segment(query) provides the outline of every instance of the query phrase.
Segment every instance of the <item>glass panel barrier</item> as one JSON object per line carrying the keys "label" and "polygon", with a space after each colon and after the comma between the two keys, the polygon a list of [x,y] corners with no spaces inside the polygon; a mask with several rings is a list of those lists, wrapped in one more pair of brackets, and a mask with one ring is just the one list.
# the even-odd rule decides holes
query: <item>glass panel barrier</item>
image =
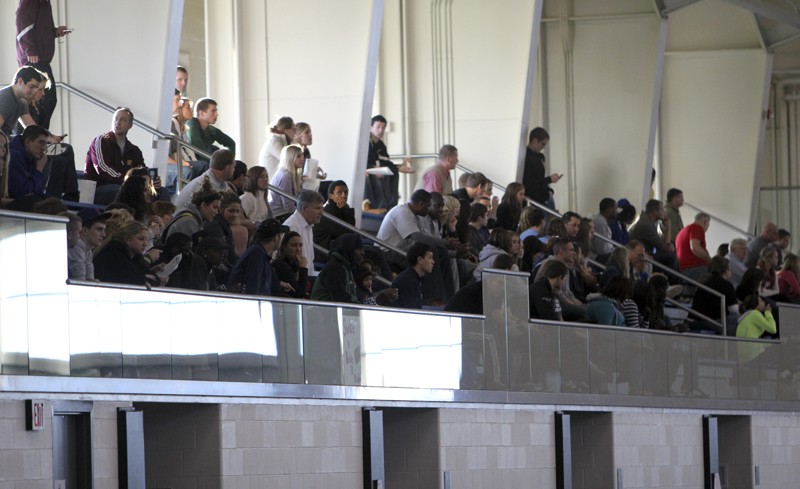
{"label": "glass panel barrier", "polygon": [[527,274],[486,270],[483,283],[486,318],[353,305],[264,299],[232,295],[94,284],[66,285],[66,247],[52,246],[65,240],[65,227],[62,218],[33,218],[0,212],[0,265],[7,280],[0,281],[0,370],[2,374],[253,382],[451,390],[536,392],[672,398],[674,402],[708,399],[796,403],[800,396],[800,306],[780,304],[780,340],[753,340],[581,324],[528,321]]}

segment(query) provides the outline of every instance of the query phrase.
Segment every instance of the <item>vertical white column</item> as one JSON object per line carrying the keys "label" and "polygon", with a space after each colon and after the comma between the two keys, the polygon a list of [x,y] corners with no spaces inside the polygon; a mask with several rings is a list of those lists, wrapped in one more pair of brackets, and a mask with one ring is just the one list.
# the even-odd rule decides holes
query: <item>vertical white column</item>
{"label": "vertical white column", "polygon": [[543,4],[543,0],[534,0],[534,13],[532,20],[527,71],[524,92],[520,131],[520,143],[518,157],[518,163],[516,175],[516,181],[521,182],[524,171],[524,164],[528,139],[530,111],[536,74],[536,69],[538,60],[539,46],[539,42],[541,30],[541,19]]}
{"label": "vertical white column", "polygon": [[656,62],[651,110],[650,126],[646,158],[646,164],[640,204],[640,209],[644,209],[646,203],[649,199],[650,184],[656,145],[657,132],[659,128],[660,110],[664,66],[668,27],[667,18],[662,16],[660,26]]}

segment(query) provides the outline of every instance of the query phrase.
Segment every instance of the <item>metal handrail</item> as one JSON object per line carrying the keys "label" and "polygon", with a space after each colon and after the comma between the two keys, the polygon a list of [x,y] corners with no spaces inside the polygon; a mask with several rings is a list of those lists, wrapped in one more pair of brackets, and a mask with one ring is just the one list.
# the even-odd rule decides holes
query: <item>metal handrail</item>
{"label": "metal handrail", "polygon": [[[189,148],[194,152],[210,159],[211,154],[195,146],[172,134],[164,133],[157,129],[135,118],[133,124],[160,139],[172,141],[176,142],[179,146]],[[109,112],[113,113],[117,108],[75,87],[63,82],[57,82],[56,87],[61,88]],[[177,151],[177,158],[176,162],[177,168],[177,189],[180,190],[184,183],[188,183],[183,179],[181,150]]]}
{"label": "metal handrail", "polygon": [[[672,275],[679,277],[683,280],[711,294],[720,298],[720,305],[721,319],[719,323],[695,311],[688,309],[703,319],[721,327],[724,336],[726,333],[726,317],[725,296],[717,291],[660,263],[649,257],[645,257],[646,261],[656,267]],[[556,217],[561,217],[560,213],[528,197],[525,198],[528,203],[549,214]],[[594,236],[616,247],[622,247],[624,245],[604,236],[595,233]],[[457,163],[455,167],[467,172],[474,172],[474,171]],[[505,188],[493,182],[493,186],[505,191]]]}
{"label": "metal handrail", "polygon": [[718,217],[713,215],[702,209],[686,201],[685,200],[683,204],[696,210],[707,214],[714,220],[744,235],[749,239],[755,237],[755,234],[751,233],[736,226]]}

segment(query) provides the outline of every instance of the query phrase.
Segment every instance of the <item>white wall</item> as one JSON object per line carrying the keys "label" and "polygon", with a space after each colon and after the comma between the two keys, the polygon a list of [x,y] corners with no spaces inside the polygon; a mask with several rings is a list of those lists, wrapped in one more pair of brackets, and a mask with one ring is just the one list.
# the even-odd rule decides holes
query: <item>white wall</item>
{"label": "white wall", "polygon": [[[743,229],[747,229],[749,224],[757,157],[757,150],[767,56],[759,50],[728,50],[678,53],[668,53],[666,58],[661,117],[662,188],[678,187],[682,190],[687,201]],[[721,243],[740,235],[713,221],[706,237],[709,249],[715,249]],[[684,223],[691,222],[695,211],[683,208]]]}

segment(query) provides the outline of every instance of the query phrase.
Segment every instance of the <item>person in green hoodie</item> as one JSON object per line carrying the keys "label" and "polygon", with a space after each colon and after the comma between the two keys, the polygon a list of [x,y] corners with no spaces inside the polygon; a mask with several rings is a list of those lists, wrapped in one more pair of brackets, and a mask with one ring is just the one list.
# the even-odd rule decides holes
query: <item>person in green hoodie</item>
{"label": "person in green hoodie", "polygon": [[[755,294],[747,297],[742,304],[743,315],[741,317],[736,332],[736,336],[742,338],[752,338],[754,339],[761,338],[765,333],[772,334],[777,334],[777,327],[776,322],[772,314],[771,305],[765,302],[763,298]],[[741,342],[739,345],[739,358],[742,363],[749,363],[760,355],[764,350],[766,345],[755,342]]]}

